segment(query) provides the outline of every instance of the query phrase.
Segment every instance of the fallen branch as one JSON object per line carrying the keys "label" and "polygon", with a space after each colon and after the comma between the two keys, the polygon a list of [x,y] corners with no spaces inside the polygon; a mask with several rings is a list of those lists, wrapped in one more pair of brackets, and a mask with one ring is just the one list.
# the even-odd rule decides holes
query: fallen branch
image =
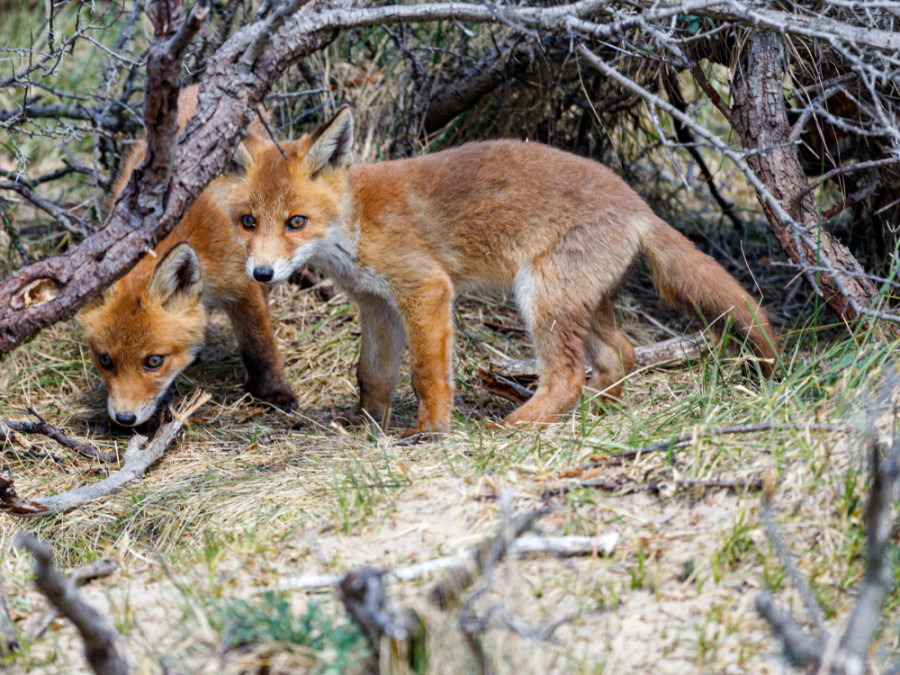
{"label": "fallen branch", "polygon": [[63,446],[91,459],[97,459],[104,462],[111,462],[118,461],[119,457],[115,454],[106,453],[96,449],[88,442],[83,442],[69,436],[47,422],[35,411],[29,408],[27,412],[38,420],[33,422],[6,420],[0,420],[0,439],[7,438],[13,439],[9,432],[17,432],[23,434],[38,434],[46,436]]}
{"label": "fallen branch", "polygon": [[148,468],[161,458],[189,417],[200,407],[210,399],[210,395],[198,390],[174,417],[172,421],[161,427],[152,441],[145,445],[146,438],[138,436],[133,437],[124,454],[124,464],[120,469],[97,483],[77,488],[61,494],[35,499],[23,499],[16,494],[12,480],[0,477],[0,509],[16,515],[41,517],[69,510],[95,500],[114,494],[127,484],[142,477]]}
{"label": "fallen branch", "polygon": [[[21,437],[2,420],[0,420],[0,448],[3,448],[4,452],[8,451],[7,446],[19,446],[27,456],[34,459],[50,459],[58,464],[63,465],[64,461],[51,453],[46,453],[40,452],[34,449],[31,443]],[[62,471],[66,472],[65,467]],[[16,455],[16,452],[10,453]]]}
{"label": "fallen branch", "polygon": [[764,487],[762,480],[757,478],[749,480],[722,480],[718,479],[704,480],[687,479],[681,480],[662,480],[643,483],[638,483],[607,481],[577,481],[547,488],[541,495],[543,499],[566,494],[577,489],[595,489],[610,493],[625,494],[640,492],[660,493],[670,488],[678,490],[689,488],[716,489],[725,489],[734,491],[755,490],[760,490]]}
{"label": "fallen branch", "polygon": [[[546,554],[566,557],[580,555],[610,555],[616,546],[619,536],[615,531],[607,534],[590,537],[582,536],[563,536],[557,537],[523,536],[514,540],[510,549],[510,554],[519,557]],[[464,567],[472,562],[471,554],[466,555],[446,556],[384,572],[387,578],[402,581],[415,581],[449,569]],[[337,588],[345,574],[321,575],[310,574],[285,579],[274,586],[258,589],[255,593],[292,590],[319,591]]]}
{"label": "fallen branch", "polygon": [[99,675],[126,675],[129,671],[127,660],[118,647],[120,637],[102,615],[80,598],[74,584],[62,576],[53,566],[53,552],[45,543],[25,533],[20,533],[15,540],[16,545],[29,551],[35,558],[35,583],[48,600],[67,618],[75,624],[84,642],[85,654],[93,671]]}
{"label": "fallen branch", "polygon": [[[533,395],[533,391],[513,380],[534,380],[538,378],[537,359],[490,359],[488,370],[480,369],[478,374],[486,390],[518,403],[524,402]],[[649,345],[635,346],[635,363],[640,368],[648,368],[665,364],[688,361],[699,357],[701,353],[709,350],[709,345],[692,338],[678,337]],[[592,368],[585,366],[586,379],[591,376]]]}
{"label": "fallen branch", "polygon": [[[108,577],[115,573],[118,569],[118,564],[112,559],[102,559],[71,571],[68,576],[68,581],[77,588],[81,587],[96,579]],[[41,637],[60,613],[57,607],[53,605],[44,615],[28,632],[27,642],[33,642]]]}

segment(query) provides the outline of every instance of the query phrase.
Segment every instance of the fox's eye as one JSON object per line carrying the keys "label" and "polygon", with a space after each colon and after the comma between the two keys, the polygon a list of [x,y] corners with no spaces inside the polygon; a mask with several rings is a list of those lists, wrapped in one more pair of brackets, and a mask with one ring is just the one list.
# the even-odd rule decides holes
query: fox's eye
{"label": "fox's eye", "polygon": [[98,361],[101,367],[108,370],[112,368],[113,362],[109,354],[105,353],[98,354]]}
{"label": "fox's eye", "polygon": [[152,355],[147,357],[144,363],[144,367],[148,370],[156,370],[160,368],[164,362],[165,357],[161,355]]}
{"label": "fox's eye", "polygon": [[286,223],[286,228],[293,231],[300,230],[306,225],[307,221],[307,217],[299,215],[293,215]]}
{"label": "fox's eye", "polygon": [[240,217],[240,221],[243,228],[248,230],[252,230],[256,228],[256,221],[254,217],[248,214],[245,214]]}

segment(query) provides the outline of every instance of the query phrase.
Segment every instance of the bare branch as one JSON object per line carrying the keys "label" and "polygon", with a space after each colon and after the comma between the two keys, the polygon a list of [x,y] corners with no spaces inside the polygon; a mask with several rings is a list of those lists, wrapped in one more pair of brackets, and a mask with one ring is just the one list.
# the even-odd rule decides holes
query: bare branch
{"label": "bare branch", "polygon": [[83,601],[71,581],[65,579],[53,566],[53,552],[45,543],[28,534],[21,533],[16,536],[15,542],[18,547],[26,549],[33,555],[35,562],[35,582],[40,590],[55,607],[76,626],[84,642],[85,654],[93,671],[99,675],[126,675],[129,671],[127,660],[119,645],[120,637],[101,614]]}
{"label": "bare branch", "polygon": [[127,484],[142,477],[148,468],[161,458],[189,417],[210,398],[209,394],[198,390],[182,407],[172,420],[161,427],[152,441],[148,444],[143,436],[134,436],[125,451],[123,467],[99,482],[56,495],[33,499],[22,499],[16,494],[12,480],[0,477],[0,509],[15,515],[31,517],[42,517],[65,511],[114,494]]}

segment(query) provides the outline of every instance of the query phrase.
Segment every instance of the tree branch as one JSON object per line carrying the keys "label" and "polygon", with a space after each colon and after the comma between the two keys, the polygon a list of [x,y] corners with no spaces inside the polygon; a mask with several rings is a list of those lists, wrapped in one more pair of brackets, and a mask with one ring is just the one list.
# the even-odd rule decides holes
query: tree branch
{"label": "tree branch", "polygon": [[102,615],[81,599],[73,583],[63,577],[53,566],[53,552],[45,543],[28,534],[21,533],[16,536],[15,542],[18,547],[26,549],[33,555],[35,563],[35,584],[54,606],[76,626],[84,642],[85,654],[93,671],[99,675],[126,675],[129,671],[127,660],[119,648],[120,637]]}

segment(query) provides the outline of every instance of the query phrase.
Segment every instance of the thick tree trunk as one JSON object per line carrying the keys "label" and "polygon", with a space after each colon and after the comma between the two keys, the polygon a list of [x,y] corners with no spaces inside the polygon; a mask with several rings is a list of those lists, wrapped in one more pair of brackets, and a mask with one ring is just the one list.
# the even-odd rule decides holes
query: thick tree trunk
{"label": "thick tree trunk", "polygon": [[827,303],[840,315],[848,320],[858,319],[872,306],[878,296],[876,290],[851,252],[819,226],[817,206],[800,162],[788,122],[783,90],[783,57],[781,36],[768,31],[755,31],[750,33],[738,58],[732,81],[733,110],[731,122],[744,149],[748,151],[747,163],[796,224],[785,223],[762,195],[758,195],[769,224],[789,258],[807,272],[807,277],[818,287]]}

